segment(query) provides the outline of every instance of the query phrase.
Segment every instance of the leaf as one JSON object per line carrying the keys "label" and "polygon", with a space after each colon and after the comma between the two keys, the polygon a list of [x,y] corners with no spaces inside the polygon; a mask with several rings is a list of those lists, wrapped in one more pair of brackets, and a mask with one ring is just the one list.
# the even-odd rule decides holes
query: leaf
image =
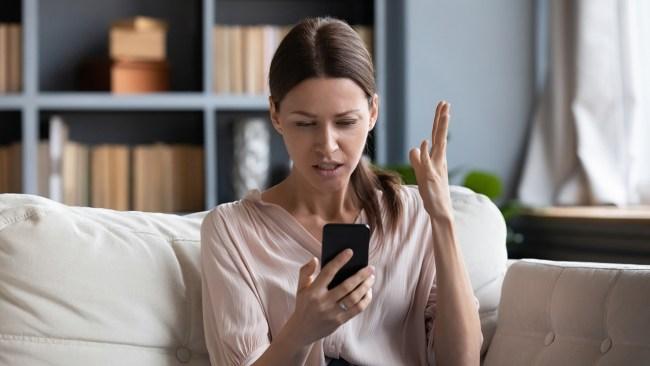
{"label": "leaf", "polygon": [[477,193],[483,194],[494,201],[497,198],[502,195],[502,184],[500,178],[493,174],[483,171],[475,170],[469,172],[466,176],[463,185]]}
{"label": "leaf", "polygon": [[404,183],[404,184],[413,185],[417,184],[415,173],[412,167],[409,165],[403,164],[405,165],[389,165],[382,168],[384,169],[394,171],[400,175]]}

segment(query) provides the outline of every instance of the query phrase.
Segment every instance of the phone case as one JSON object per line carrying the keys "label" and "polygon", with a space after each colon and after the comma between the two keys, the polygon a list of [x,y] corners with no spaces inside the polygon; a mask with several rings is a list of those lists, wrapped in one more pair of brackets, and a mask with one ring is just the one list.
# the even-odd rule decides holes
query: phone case
{"label": "phone case", "polygon": [[323,267],[345,249],[349,248],[353,250],[353,256],[339,271],[328,286],[328,289],[332,289],[357,272],[368,265],[368,261],[370,234],[370,229],[368,225],[364,224],[326,224],[323,229],[323,240],[322,247],[321,266]]}

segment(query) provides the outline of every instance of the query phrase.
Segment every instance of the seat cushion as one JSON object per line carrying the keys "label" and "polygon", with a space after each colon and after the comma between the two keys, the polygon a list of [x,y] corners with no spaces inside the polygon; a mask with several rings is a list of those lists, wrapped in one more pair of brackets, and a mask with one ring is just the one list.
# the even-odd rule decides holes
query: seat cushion
{"label": "seat cushion", "polygon": [[602,366],[627,365],[650,365],[650,266],[575,262],[558,262],[535,260],[523,260],[510,265],[503,285],[497,329],[483,366],[548,365],[598,365]]}
{"label": "seat cushion", "polygon": [[90,208],[70,207],[36,196],[0,194],[0,365],[209,365],[203,334],[198,259],[200,247],[199,230],[203,214],[186,217],[156,213],[126,212]]}

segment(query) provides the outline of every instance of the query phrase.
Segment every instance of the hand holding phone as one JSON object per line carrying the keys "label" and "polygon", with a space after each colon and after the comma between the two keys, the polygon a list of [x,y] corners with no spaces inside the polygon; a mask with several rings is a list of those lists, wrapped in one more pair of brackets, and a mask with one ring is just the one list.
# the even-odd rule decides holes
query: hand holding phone
{"label": "hand holding phone", "polygon": [[342,251],[349,248],[353,251],[353,256],[337,273],[328,285],[328,289],[332,289],[368,265],[370,230],[369,226],[365,224],[326,224],[323,229],[323,240],[322,245],[321,268],[322,268]]}

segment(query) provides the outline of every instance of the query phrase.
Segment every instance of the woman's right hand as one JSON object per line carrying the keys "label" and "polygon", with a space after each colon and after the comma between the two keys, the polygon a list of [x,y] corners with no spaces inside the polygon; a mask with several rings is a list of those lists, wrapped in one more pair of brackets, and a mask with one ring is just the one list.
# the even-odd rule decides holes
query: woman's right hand
{"label": "woman's right hand", "polygon": [[295,309],[283,330],[290,334],[292,339],[302,346],[306,346],[333,333],[337,328],[366,309],[372,300],[372,287],[375,281],[374,270],[372,266],[365,267],[333,289],[328,291],[327,287],[337,273],[352,257],[352,250],[347,249],[340,253],[317,274],[319,264],[318,259],[314,257],[300,269]]}

